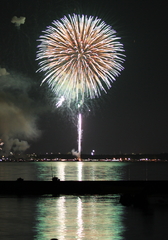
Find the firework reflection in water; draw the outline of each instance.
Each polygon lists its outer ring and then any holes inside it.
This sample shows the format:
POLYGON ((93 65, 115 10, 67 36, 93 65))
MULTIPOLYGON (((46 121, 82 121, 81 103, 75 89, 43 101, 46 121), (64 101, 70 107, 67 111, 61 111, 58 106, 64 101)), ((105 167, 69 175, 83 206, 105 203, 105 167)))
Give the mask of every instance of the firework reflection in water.
MULTIPOLYGON (((81 115, 86 99, 93 99, 97 97, 100 97, 102 92, 107 93, 107 90, 111 88, 112 83, 123 68, 122 64, 124 60, 123 50, 123 46, 119 41, 120 37, 116 37, 116 32, 112 29, 113 28, 97 17, 72 14, 72 15, 64 16, 61 20, 53 21, 52 26, 48 26, 43 35, 39 39, 40 43, 38 47, 37 56, 36 60, 39 60, 39 72, 44 72, 45 76, 42 83, 47 82, 55 94, 57 99, 57 107, 61 106, 61 104, 70 108, 79 113, 78 118, 82 119, 81 115)), ((80 156, 81 150, 81 133, 78 132, 78 151, 80 156)), ((78 123, 78 129, 79 131, 79 121, 78 123)))

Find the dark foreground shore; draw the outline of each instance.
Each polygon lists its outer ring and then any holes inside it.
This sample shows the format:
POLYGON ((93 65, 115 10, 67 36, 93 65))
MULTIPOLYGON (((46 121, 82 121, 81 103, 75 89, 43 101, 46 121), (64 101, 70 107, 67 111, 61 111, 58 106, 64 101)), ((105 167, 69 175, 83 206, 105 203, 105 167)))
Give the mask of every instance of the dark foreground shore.
POLYGON ((20 178, 15 181, 0 181, 0 194, 25 195, 39 195, 50 194, 54 195, 65 194, 65 195, 72 194, 77 194, 82 195, 89 194, 93 195, 94 194, 134 194, 141 193, 150 195, 155 194, 168 194, 168 181, 59 181, 59 179, 55 178, 51 181, 25 181, 20 178))

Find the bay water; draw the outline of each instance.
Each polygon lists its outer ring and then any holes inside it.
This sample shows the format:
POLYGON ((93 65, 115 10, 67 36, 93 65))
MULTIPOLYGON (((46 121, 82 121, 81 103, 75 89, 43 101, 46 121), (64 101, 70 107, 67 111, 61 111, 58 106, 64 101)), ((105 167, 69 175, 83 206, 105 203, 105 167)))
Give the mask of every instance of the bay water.
MULTIPOLYGON (((128 207, 122 206, 119 202, 120 195, 115 194, 107 195, 62 195, 55 197, 49 195, 36 197, 26 197, 6 196, 0 195, 0 240, 34 240, 49 240, 53 238, 60 240, 69 240, 73 239, 82 240, 107 240, 154 240, 159 239, 166 240, 168 237, 168 229, 167 225, 168 219, 168 205, 152 205, 147 209, 141 209, 133 207, 128 207)), ((26 180, 44 180, 51 181, 53 176, 57 176, 61 181, 72 180, 168 180, 168 162, 71 162, 0 162, 0 180, 15 180, 20 177, 26 180)))

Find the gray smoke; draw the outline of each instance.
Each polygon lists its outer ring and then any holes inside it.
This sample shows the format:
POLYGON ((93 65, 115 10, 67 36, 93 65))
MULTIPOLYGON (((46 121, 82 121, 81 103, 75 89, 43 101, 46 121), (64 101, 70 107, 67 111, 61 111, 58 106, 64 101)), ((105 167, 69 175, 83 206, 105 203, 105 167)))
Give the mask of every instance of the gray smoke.
POLYGON ((78 159, 80 157, 80 153, 79 152, 74 150, 73 148, 71 151, 72 155, 77 157, 78 159))
POLYGON ((36 123, 37 121, 37 110, 35 102, 31 99, 29 95, 29 91, 31 87, 31 83, 30 79, 20 75, 16 74, 12 74, 6 73, 8 74, 1 74, 0 77, 0 138, 4 142, 3 151, 4 154, 7 155, 11 152, 22 152, 29 148, 29 141, 34 140, 39 137, 40 133, 36 123))
POLYGON ((5 68, 0 68, 0 76, 2 76, 9 75, 9 74, 6 70, 5 68))

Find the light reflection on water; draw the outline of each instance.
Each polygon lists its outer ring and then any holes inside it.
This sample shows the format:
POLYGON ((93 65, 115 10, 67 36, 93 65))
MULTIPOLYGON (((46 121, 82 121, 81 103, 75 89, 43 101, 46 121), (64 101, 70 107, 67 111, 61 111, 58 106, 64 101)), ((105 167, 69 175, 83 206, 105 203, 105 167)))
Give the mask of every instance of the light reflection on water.
MULTIPOLYGON (((0 197, 0 211, 1 215, 0 220, 0 239, 6 240, 10 239, 25 240, 30 240, 34 239, 39 240, 49 240, 52 238, 58 238, 59 240, 74 239, 82 240, 99 239, 108 239, 112 240, 116 239, 123 240, 122 236, 124 229, 122 220, 123 214, 123 207, 119 203, 119 196, 105 195, 107 196, 70 196, 30 198, 25 197, 20 199, 16 198, 4 198, 0 197), (2 216, 5 216, 5 222, 2 216), (18 229, 18 223, 20 227, 18 229)), ((21 177, 25 180, 51 180, 52 176, 56 176, 63 180, 107 180, 116 179, 120 180, 122 177, 124 162, 121 167, 118 163, 110 164, 103 163, 63 162, 35 162, 33 163, 0 163, 0 180, 15 180, 19 177, 21 177), (118 166, 121 171, 115 171, 118 166)))
MULTIPOLYGON (((126 208, 119 204, 119 195, 89 196, 70 196, 65 196, 53 197, 49 196, 32 198, 28 198, 6 197, 0 196, 0 239, 7 240, 33 240, 49 240, 52 238, 58 238, 58 240, 74 239, 83 240, 97 239, 122 240, 128 239, 147 240, 156 240, 160 238, 163 240, 167 240, 168 232, 168 228, 164 227, 168 216, 168 208, 156 208, 151 211, 146 213, 141 210, 133 208, 126 208)), ((56 176, 63 180, 147 180, 168 180, 168 163, 150 163, 96 162, 52 162, 16 163, 6 163, 0 162, 0 180, 16 180, 19 176, 26 180, 51 180, 52 176, 56 176)))
POLYGON ((13 162, 8 162, 4 163, 0 163, 0 180, 15 180, 21 176, 24 180, 51 180, 53 176, 57 176, 61 181, 68 180, 80 180, 78 181, 85 180, 123 180, 126 169, 128 164, 123 162, 122 163, 118 162, 60 162, 30 162, 32 163, 25 162, 21 162, 17 163, 13 162))
POLYGON ((122 222, 123 206, 119 205, 118 200, 118 196, 112 196, 108 195, 109 196, 63 196, 53 199, 52 197, 50 200, 42 197, 37 205, 36 233, 35 237, 37 240, 50 239, 54 237, 60 240, 71 239, 86 240, 95 239, 107 239, 114 240, 116 239, 121 240, 124 233, 124 227, 122 222))
POLYGON ((76 180, 80 181, 89 180, 121 180, 124 178, 124 174, 126 163, 120 163, 114 162, 116 163, 96 162, 70 162, 72 163, 64 162, 55 162, 51 163, 46 163, 45 167, 49 170, 44 172, 44 163, 34 163, 38 165, 38 170, 40 174, 40 180, 44 179, 49 180, 51 180, 51 175, 57 176, 60 180, 76 180))
POLYGON ((168 162, 137 162, 133 163, 129 162, 34 162, 30 163, 24 162, 17 163, 13 162, 0 162, 0 180, 15 180, 20 177, 26 180, 51 180, 53 176, 57 176, 61 181, 68 180, 123 180, 168 180, 168 162))

